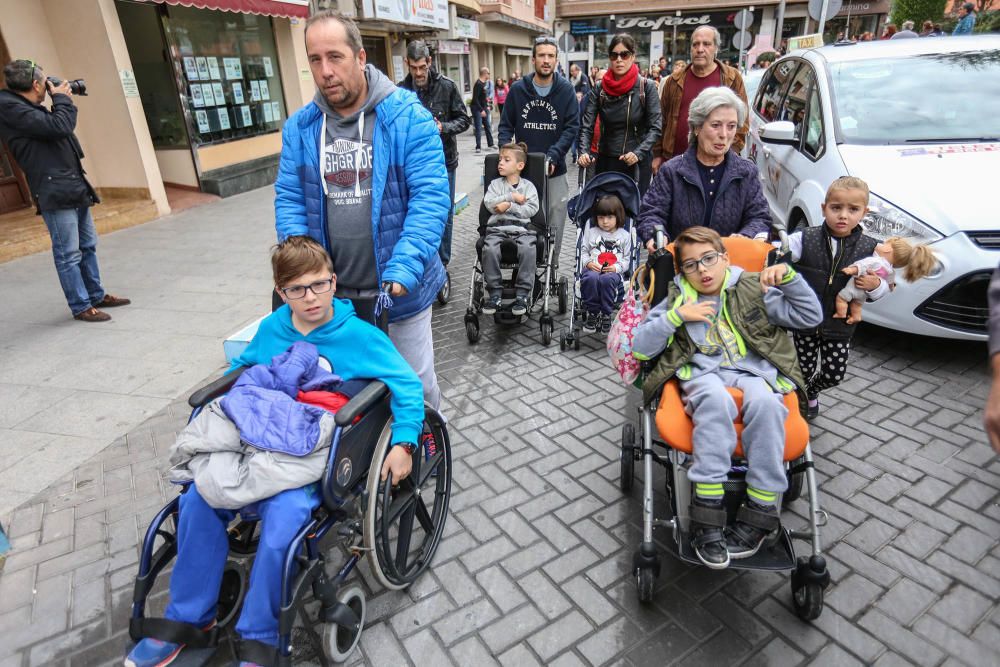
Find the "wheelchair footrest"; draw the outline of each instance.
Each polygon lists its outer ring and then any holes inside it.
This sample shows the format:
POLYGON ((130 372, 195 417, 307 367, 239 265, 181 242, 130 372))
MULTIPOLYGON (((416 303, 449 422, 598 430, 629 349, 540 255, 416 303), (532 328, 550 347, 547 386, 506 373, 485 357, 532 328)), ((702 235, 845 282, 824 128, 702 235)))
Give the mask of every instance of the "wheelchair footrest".
MULTIPOLYGON (((790 536, 785 528, 780 528, 775 543, 770 546, 764 544, 757 553, 748 558, 731 560, 729 569, 775 570, 776 571, 793 569, 796 564, 794 549, 790 536)), ((696 565, 703 565, 702 561, 696 555, 690 543, 690 535, 682 530, 679 534, 679 542, 676 546, 678 555, 683 561, 696 565)))

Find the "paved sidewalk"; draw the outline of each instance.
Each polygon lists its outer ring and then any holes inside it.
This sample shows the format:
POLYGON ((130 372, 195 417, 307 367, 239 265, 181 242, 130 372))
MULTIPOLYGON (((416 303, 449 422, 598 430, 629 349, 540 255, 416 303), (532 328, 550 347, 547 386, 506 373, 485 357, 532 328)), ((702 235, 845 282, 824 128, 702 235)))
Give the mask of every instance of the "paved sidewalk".
MULTIPOLYGON (((469 346, 462 321, 471 267, 481 158, 471 156, 471 137, 464 137, 460 189, 470 188, 474 205, 456 221, 452 303, 435 309, 434 328, 438 366, 454 444, 455 481, 447 530, 431 571, 406 592, 381 591, 362 567, 357 575, 369 593, 368 626, 351 664, 375 665, 708 665, 979 665, 1000 664, 1000 505, 1000 462, 985 443, 979 420, 987 389, 984 345, 925 339, 862 326, 846 383, 831 394, 812 430, 824 508, 831 514, 824 535, 833 582, 822 617, 810 626, 793 616, 787 574, 714 572, 665 557, 653 604, 639 605, 629 567, 641 534, 638 489, 626 497, 617 488, 619 434, 634 397, 615 380, 599 341, 587 338, 580 352, 560 353, 557 344, 541 347, 536 319, 521 328, 499 330, 484 320, 481 343, 469 346)), ((110 445, 53 477, 14 512, 10 529, 15 549, 0 574, 0 667, 121 664, 139 539, 154 511, 174 492, 164 480, 166 452, 186 418, 185 389, 211 377, 222 362, 218 336, 238 326, 213 312, 169 318, 160 345, 177 351, 198 345, 211 353, 186 384, 142 416, 124 418, 110 445), (203 317, 215 323, 193 334, 188 328, 203 317)), ((171 302, 180 290, 210 294, 218 286, 251 318, 267 294, 266 248, 270 241, 270 192, 265 189, 101 240, 110 287, 148 270, 137 262, 134 275, 113 265, 140 250, 172 259, 199 252, 193 282, 176 277, 153 294, 171 302), (239 237, 214 231, 215 226, 241 231, 239 237), (260 250, 235 255, 232 245, 260 250)), ((807 505, 798 500, 787 519, 798 525, 807 505)), ((49 328, 60 329, 59 310, 47 304, 49 328)), ((27 346, 17 329, 4 342, 27 346)), ((88 418, 80 415, 78 428, 86 432, 88 418)), ((656 532, 665 549, 670 536, 656 532)))

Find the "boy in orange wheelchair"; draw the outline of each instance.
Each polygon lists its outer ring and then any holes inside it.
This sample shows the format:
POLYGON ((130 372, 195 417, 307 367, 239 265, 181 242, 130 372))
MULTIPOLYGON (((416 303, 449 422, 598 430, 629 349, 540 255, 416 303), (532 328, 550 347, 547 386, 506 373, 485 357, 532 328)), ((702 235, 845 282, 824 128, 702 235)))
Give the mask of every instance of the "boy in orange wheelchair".
POLYGON ((783 330, 814 327, 824 319, 815 293, 788 264, 777 264, 754 274, 732 265, 720 235, 707 227, 689 227, 673 241, 677 274, 666 296, 634 331, 633 355, 642 361, 660 357, 646 382, 663 384, 676 375, 687 414, 693 418, 693 463, 687 473, 695 488, 691 509, 691 544, 699 559, 709 568, 724 569, 732 559, 747 558, 756 553, 769 534, 779 527, 777 496, 788 488, 783 462, 786 408, 782 396, 796 390, 802 393, 805 385, 791 338, 783 330), (723 486, 738 439, 734 422, 740 414, 727 386, 742 390, 742 445, 747 461, 747 500, 740 509, 735 523, 727 528, 723 486))

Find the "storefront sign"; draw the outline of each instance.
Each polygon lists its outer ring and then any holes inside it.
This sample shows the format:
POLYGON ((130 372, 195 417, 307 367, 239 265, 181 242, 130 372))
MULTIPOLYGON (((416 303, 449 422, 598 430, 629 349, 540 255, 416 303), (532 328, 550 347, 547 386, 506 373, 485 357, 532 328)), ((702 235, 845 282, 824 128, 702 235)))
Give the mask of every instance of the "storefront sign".
POLYGON ((819 33, 789 38, 787 43, 787 47, 789 52, 802 49, 817 48, 824 45, 823 35, 819 33))
POLYGON ((376 18, 407 24, 424 26, 444 30, 449 29, 448 16, 448 5, 447 0, 375 0, 374 11, 376 18))
POLYGON ((865 2, 845 2, 836 16, 886 14, 890 11, 891 5, 891 0, 873 0, 865 2))
POLYGON ((512 56, 532 57, 532 49, 520 48, 508 47, 506 50, 507 55, 512 56))
MULTIPOLYGON (((661 15, 649 17, 641 15, 637 16, 616 16, 615 25, 615 30, 619 31, 637 28, 648 28, 654 30, 659 30, 665 27, 680 26, 690 26, 707 25, 713 23, 713 15, 706 13, 685 16, 661 15)), ((714 21, 718 23, 725 23, 726 19, 714 21)), ((730 14, 726 13, 716 17, 717 19, 730 14)))
POLYGON ((450 54, 457 55, 468 54, 470 51, 468 43, 464 41, 450 40, 442 40, 438 42, 438 54, 450 54))
POLYGON ((456 17, 452 32, 455 39, 478 39, 480 35, 478 21, 468 19, 460 17, 456 17))

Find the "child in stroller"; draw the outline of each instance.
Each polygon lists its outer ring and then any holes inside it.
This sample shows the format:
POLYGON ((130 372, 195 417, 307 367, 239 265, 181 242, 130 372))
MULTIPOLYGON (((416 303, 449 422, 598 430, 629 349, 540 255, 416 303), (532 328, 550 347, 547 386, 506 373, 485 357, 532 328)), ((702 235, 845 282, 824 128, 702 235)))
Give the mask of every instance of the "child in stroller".
POLYGON ((583 331, 588 334, 598 330, 607 334, 611 328, 612 312, 620 295, 623 278, 631 273, 632 238, 625 226, 625 211, 621 201, 615 194, 599 198, 593 212, 597 224, 587 228, 583 235, 581 253, 586 262, 582 272, 580 289, 585 312, 583 331))

